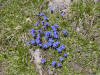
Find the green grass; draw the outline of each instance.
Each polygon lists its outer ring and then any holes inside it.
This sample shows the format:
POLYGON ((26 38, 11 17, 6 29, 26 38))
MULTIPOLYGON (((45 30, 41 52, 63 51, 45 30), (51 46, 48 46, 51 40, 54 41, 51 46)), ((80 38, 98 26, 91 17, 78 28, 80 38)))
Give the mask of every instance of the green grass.
MULTIPOLYGON (((81 1, 78 3, 73 3, 71 7, 71 11, 69 14, 72 16, 67 15, 67 17, 66 19, 60 18, 57 19, 55 18, 59 16, 59 13, 55 14, 46 13, 45 11, 47 7, 48 6, 43 4, 42 7, 44 8, 42 11, 44 11, 49 18, 51 23, 52 24, 56 23, 60 25, 59 29, 65 29, 68 31, 68 35, 66 38, 60 37, 62 39, 60 39, 63 44, 66 44, 67 49, 66 51, 68 54, 68 58, 64 59, 65 60, 62 64, 63 67, 61 69, 59 68, 54 71, 61 75, 89 75, 91 69, 92 74, 95 75, 99 75, 100 73, 100 63, 97 62, 100 62, 100 50, 99 46, 100 38, 100 10, 99 5, 100 3, 95 4, 91 1, 87 2, 84 6, 81 1), (83 69, 81 70, 77 70, 72 66, 71 62, 74 63, 75 63, 83 69), (80 29, 80 31, 77 31, 77 27, 81 28, 80 29), (59 69, 60 73, 58 71, 59 69)), ((28 49, 26 45, 25 46, 27 40, 31 39, 31 36, 29 34, 29 30, 37 19, 34 15, 39 12, 41 11, 40 7, 40 6, 43 1, 44 0, 1 0, 0 3, 0 63, 1 61, 4 66, 5 64, 5 71, 6 75, 37 75, 36 69, 34 63, 30 62, 29 50, 28 49), (30 18, 32 22, 26 22, 27 17, 28 18, 30 18), (5 3, 4 7, 3 5, 2 7, 2 3, 5 3)), ((58 60, 59 55, 53 50, 53 52, 50 48, 50 50, 46 51, 52 54, 52 56, 48 56, 49 61, 47 62, 49 63, 54 59, 58 60)))

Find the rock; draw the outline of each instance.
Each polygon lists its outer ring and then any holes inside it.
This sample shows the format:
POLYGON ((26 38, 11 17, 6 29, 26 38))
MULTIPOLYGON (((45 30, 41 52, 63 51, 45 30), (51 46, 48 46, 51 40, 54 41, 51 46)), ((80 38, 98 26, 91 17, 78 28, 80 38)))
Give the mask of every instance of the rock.
MULTIPOLYGON (((63 11, 63 10, 67 12, 68 11, 69 11, 70 5, 72 2, 79 2, 81 0, 51 0, 48 5, 48 8, 53 10, 53 12, 56 12, 63 11), (67 8, 68 10, 66 10, 67 8)), ((99 2, 100 0, 94 0, 95 3, 99 2)), ((86 0, 83 0, 83 4, 85 4, 86 0)))
POLYGON ((39 71, 39 75, 43 75, 42 67, 41 62, 42 57, 41 50, 39 49, 35 49, 35 50, 34 52, 31 48, 29 51, 30 51, 31 57, 31 61, 34 61, 35 66, 36 64, 36 69, 38 73, 39 71))
POLYGON ((51 0, 48 5, 48 8, 53 10, 55 12, 64 10, 68 8, 71 2, 71 0, 51 0))
POLYGON ((29 18, 27 18, 26 21, 28 23, 32 23, 31 19, 29 18))

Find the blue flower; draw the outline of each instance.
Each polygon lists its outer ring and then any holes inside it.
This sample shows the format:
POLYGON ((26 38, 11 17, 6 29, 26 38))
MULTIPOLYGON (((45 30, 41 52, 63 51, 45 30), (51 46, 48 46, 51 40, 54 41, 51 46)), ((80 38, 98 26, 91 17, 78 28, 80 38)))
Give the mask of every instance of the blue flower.
POLYGON ((32 28, 31 27, 30 34, 32 34, 33 37, 35 37, 35 33, 33 32, 36 31, 32 28))
POLYGON ((42 26, 43 29, 47 28, 45 27, 47 26, 42 26))
POLYGON ((33 33, 31 33, 34 38, 35 36, 35 34, 33 33))
POLYGON ((38 33, 36 39, 40 39, 40 33, 38 33))
POLYGON ((42 33, 44 32, 41 30, 37 30, 39 34, 42 33))
POLYGON ((43 63, 47 62, 46 61, 46 58, 44 58, 40 61, 43 63))
POLYGON ((60 56, 59 59, 62 63, 63 59, 62 56, 61 58, 60 56))
POLYGON ((53 34, 54 38, 59 38, 59 35, 55 34, 53 34))
POLYGON ((30 41, 26 41, 28 42, 25 44, 29 45, 30 43, 30 41))
POLYGON ((62 56, 67 57, 67 53, 63 53, 65 54, 62 56))
POLYGON ((51 11, 53 11, 53 9, 51 8, 48 9, 51 11))
POLYGON ((50 22, 45 22, 44 26, 45 25, 48 25, 49 23, 50 22))
POLYGON ((61 64, 59 63, 57 63, 57 67, 61 67, 61 64))
POLYGON ((49 35, 49 31, 45 31, 45 38, 48 39, 49 35))
POLYGON ((55 41, 53 44, 54 49, 56 46, 57 48, 57 45, 55 41))
POLYGON ((45 42, 42 46, 42 48, 48 48, 48 44, 46 43, 45 42))
POLYGON ((67 35, 67 31, 66 30, 62 30, 63 34, 63 35, 67 35))
POLYGON ((53 31, 54 34, 58 34, 58 31, 53 31))
POLYGON ((60 16, 64 16, 65 14, 63 11, 60 15, 60 16))
POLYGON ((43 16, 43 19, 46 20, 48 18, 45 16, 43 16))
POLYGON ((51 25, 52 30, 55 31, 57 30, 55 26, 51 25))
POLYGON ((41 21, 42 26, 44 22, 45 21, 41 21))
POLYGON ((35 38, 40 40, 40 36, 38 36, 35 38))
POLYGON ((57 65, 56 64, 56 61, 52 61, 51 64, 53 66, 57 65))
POLYGON ((57 48, 56 49, 58 53, 59 53, 63 50, 59 47, 57 48))
POLYGON ((37 45, 40 47, 42 47, 42 44, 40 43, 37 45))
POLYGON ((40 43, 40 39, 36 38, 38 39, 35 39, 36 43, 39 44, 40 43))
POLYGON ((57 41, 53 43, 53 46, 54 48, 59 46, 60 42, 60 41, 57 40, 57 41))
POLYGON ((57 31, 53 32, 53 37, 55 38, 59 38, 59 36, 57 32, 55 32, 57 31))
POLYGON ((45 14, 42 12, 40 12, 40 16, 43 16, 45 14))
POLYGON ((34 33, 34 29, 32 27, 30 30, 30 34, 33 34, 34 33))
POLYGON ((58 46, 60 43, 61 42, 57 40, 56 42, 58 46))
POLYGON ((32 32, 34 32, 34 29, 32 28, 29 30, 32 32))
POLYGON ((38 32, 37 37, 40 37, 40 33, 39 34, 38 32))
POLYGON ((35 44, 35 40, 32 39, 31 42, 31 44, 35 44))
POLYGON ((50 38, 51 37, 53 36, 53 32, 50 31, 49 34, 50 38))
POLYGON ((66 48, 64 44, 60 45, 61 49, 64 50, 66 49, 64 48, 66 48))
POLYGON ((53 43, 52 42, 48 42, 48 46, 51 47, 53 43))
POLYGON ((52 42, 53 44, 53 40, 54 39, 50 38, 49 37, 48 42, 52 42))
POLYGON ((60 26, 58 24, 54 24, 55 28, 56 27, 60 26))

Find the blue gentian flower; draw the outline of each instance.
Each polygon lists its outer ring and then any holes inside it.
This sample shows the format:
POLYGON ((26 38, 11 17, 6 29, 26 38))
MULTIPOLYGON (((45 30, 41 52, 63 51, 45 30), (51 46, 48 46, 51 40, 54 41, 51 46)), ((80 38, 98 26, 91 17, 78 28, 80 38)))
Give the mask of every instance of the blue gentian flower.
POLYGON ((31 44, 35 44, 35 40, 32 39, 31 42, 31 44))
POLYGON ((48 48, 48 44, 46 43, 45 42, 42 46, 42 48, 48 48))
POLYGON ((45 38, 48 39, 50 37, 47 35, 45 35, 45 38))
POLYGON ((54 34, 58 34, 58 31, 53 31, 54 34))
POLYGON ((35 38, 40 40, 40 36, 38 36, 35 38))
POLYGON ((57 30, 55 26, 52 25, 51 27, 53 31, 56 31, 57 30))
POLYGON ((40 33, 38 33, 36 39, 40 39, 40 33))
POLYGON ((53 36, 53 32, 50 31, 49 34, 50 38, 51 37, 53 36))
POLYGON ((57 45, 55 41, 53 44, 54 49, 56 46, 57 48, 57 45))
POLYGON ((30 43, 30 41, 26 41, 28 42, 25 44, 29 45, 30 43))
POLYGON ((62 56, 67 57, 67 53, 63 53, 65 54, 62 56))
POLYGON ((53 11, 53 9, 51 8, 48 9, 51 11, 53 11))
POLYGON ((42 47, 42 44, 40 43, 37 45, 40 47, 42 47))
POLYGON ((34 29, 32 28, 31 27, 30 32, 34 32, 34 29))
POLYGON ((61 58, 60 56, 59 59, 62 63, 63 59, 62 56, 61 58))
POLYGON ((57 63, 57 67, 61 67, 61 64, 59 63, 57 63))
POLYGON ((42 12, 40 12, 40 16, 43 16, 45 14, 42 12))
POLYGON ((51 64, 53 66, 57 65, 56 64, 56 61, 52 61, 51 64))
POLYGON ((63 12, 59 15, 61 16, 65 16, 65 13, 63 12))
POLYGON ((49 37, 48 42, 52 42, 53 44, 53 40, 54 39, 50 38, 49 37))
POLYGON ((36 31, 32 28, 31 27, 30 34, 32 34, 33 37, 35 37, 35 33, 33 32, 36 31))
POLYGON ((58 24, 54 24, 55 28, 56 27, 60 26, 58 24))
POLYGON ((54 48, 59 46, 60 42, 60 40, 59 42, 58 40, 54 42, 53 45, 54 48))
POLYGON ((45 38, 48 39, 49 35, 49 31, 45 31, 45 38))
POLYGON ((56 49, 58 53, 59 53, 63 50, 59 47, 57 48, 56 49))
POLYGON ((53 40, 54 39, 50 38, 48 40, 48 46, 52 47, 51 46, 53 45, 53 40))
POLYGON ((48 18, 45 16, 43 16, 43 19, 46 20, 48 18))
POLYGON ((53 34, 54 38, 59 38, 59 35, 55 34, 53 34))
POLYGON ((39 34, 38 32, 37 37, 40 37, 40 33, 39 34))
POLYGON ((30 34, 33 34, 35 30, 32 28, 30 30, 30 34))
POLYGON ((48 42, 48 46, 51 47, 53 43, 52 42, 48 42))
POLYGON ((44 22, 45 21, 41 21, 42 26, 44 22))
POLYGON ((35 37, 35 33, 31 33, 33 37, 35 37))
POLYGON ((64 44, 60 45, 61 49, 64 50, 66 49, 64 48, 66 48, 64 44))
POLYGON ((50 22, 45 22, 44 26, 45 25, 48 25, 49 23, 50 22))
POLYGON ((66 30, 62 30, 63 34, 63 35, 67 35, 67 31, 66 30))
POLYGON ((44 32, 41 30, 37 30, 39 34, 42 33, 44 32))
POLYGON ((42 26, 43 29, 47 28, 45 27, 47 26, 42 26))
POLYGON ((56 42, 58 46, 60 43, 61 42, 57 40, 56 42))
POLYGON ((57 32, 55 30, 53 33, 53 37, 55 38, 59 38, 59 36, 57 32))
POLYGON ((46 61, 46 58, 44 58, 40 61, 43 63, 47 62, 46 61))
POLYGON ((36 43, 39 44, 40 43, 40 39, 35 39, 36 43))

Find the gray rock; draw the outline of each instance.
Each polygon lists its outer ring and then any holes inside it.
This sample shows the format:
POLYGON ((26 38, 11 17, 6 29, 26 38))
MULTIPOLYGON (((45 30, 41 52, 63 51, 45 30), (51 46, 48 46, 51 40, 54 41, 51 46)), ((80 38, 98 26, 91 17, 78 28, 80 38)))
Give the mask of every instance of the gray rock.
POLYGON ((39 75, 43 75, 42 67, 41 62, 42 57, 41 50, 42 49, 35 49, 34 52, 31 48, 29 51, 30 51, 31 57, 31 61, 35 61, 33 62, 35 63, 37 72, 39 72, 39 75))
POLYGON ((55 12, 64 10, 68 8, 71 2, 71 0, 51 0, 48 5, 48 8, 51 9, 51 7, 54 12, 55 12))

